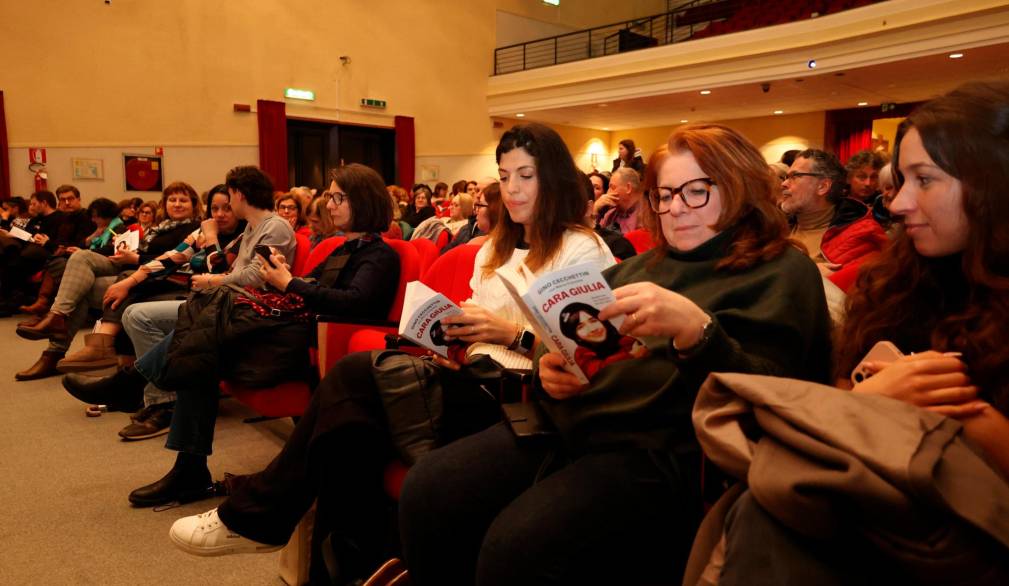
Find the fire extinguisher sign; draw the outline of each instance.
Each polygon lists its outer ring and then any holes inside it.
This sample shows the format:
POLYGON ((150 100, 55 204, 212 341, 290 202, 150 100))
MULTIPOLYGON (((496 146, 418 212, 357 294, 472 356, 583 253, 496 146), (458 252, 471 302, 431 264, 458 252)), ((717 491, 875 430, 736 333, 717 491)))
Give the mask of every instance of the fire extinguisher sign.
POLYGON ((29 148, 29 164, 46 164, 46 149, 44 148, 32 147, 34 148, 29 148))

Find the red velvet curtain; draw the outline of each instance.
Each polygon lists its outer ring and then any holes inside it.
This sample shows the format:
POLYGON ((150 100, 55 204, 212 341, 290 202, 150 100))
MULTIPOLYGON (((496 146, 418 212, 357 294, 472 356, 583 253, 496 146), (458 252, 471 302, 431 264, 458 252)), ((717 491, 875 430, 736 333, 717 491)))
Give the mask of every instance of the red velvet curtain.
POLYGON ((860 151, 871 148, 872 144, 872 122, 870 119, 867 123, 855 124, 850 124, 843 128, 838 129, 839 133, 837 150, 836 151, 839 160, 846 163, 851 156, 860 151))
POLYGON ((286 108, 285 103, 265 100, 257 100, 257 114, 259 138, 259 166, 273 180, 275 191, 287 191, 289 182, 286 108))
POLYGON ((397 179, 399 184, 408 191, 412 189, 415 177, 415 139, 414 118, 405 116, 395 116, 395 134, 397 179))
POLYGON ((9 153, 4 103, 4 96, 3 91, 0 91, 0 200, 5 200, 11 198, 10 168, 9 153))
POLYGON ((841 163, 845 164, 851 156, 861 150, 868 149, 872 147, 872 124, 874 119, 905 117, 922 102, 916 102, 896 105, 893 109, 883 112, 877 108, 860 108, 830 111, 826 112, 825 135, 825 149, 836 154, 841 163))

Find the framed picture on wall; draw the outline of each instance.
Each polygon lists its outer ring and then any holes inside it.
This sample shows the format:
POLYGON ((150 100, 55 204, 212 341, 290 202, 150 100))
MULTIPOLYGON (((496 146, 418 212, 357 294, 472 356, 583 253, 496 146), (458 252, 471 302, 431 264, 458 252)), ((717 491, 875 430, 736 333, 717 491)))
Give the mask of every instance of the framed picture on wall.
POLYGON ((104 179, 103 159, 81 158, 71 158, 73 180, 100 180, 104 179))
POLYGON ((421 181, 436 181, 439 179, 440 169, 439 165, 421 165, 421 181))
POLYGON ((155 155, 128 154, 124 153, 124 175, 126 191, 159 192, 163 190, 163 172, 162 157, 155 155))

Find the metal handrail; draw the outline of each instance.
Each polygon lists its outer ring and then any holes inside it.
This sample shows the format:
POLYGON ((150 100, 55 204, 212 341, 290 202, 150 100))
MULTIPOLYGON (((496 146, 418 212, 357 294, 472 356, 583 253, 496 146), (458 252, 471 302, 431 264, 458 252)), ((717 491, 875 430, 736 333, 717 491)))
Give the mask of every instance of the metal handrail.
MULTIPOLYGON (((647 29, 648 34, 640 37, 650 37, 657 32, 661 34, 664 41, 649 45, 667 44, 676 40, 677 35, 666 23, 675 23, 677 18, 700 6, 718 4, 734 10, 743 4, 743 0, 693 0, 671 11, 651 16, 604 25, 587 29, 510 45, 495 49, 494 75, 535 68, 583 59, 620 51, 619 37, 614 50, 612 40, 624 31, 635 34, 635 30, 647 29), (657 30, 655 20, 660 20, 664 25, 657 30), (599 46, 599 34, 603 34, 601 52, 599 46), (564 42, 575 38, 580 40, 576 43, 564 42), (544 59, 548 52, 550 58, 544 59)), ((624 33, 625 37, 643 41, 637 37, 629 37, 624 33)), ((696 27, 692 23, 689 30, 693 31, 696 27)))
MULTIPOLYGON (((650 16, 505 46, 495 49, 494 64, 494 76, 575 61, 689 40, 713 23, 730 19, 750 3, 748 10, 754 9, 753 3, 745 0, 693 0, 670 11, 650 16)), ((838 1, 812 0, 804 8, 813 16, 826 13, 829 6, 837 5, 838 1)), ((755 28, 777 23, 756 23, 755 28)), ((719 34, 713 30, 703 34, 719 34)), ((868 0, 873 3, 881 0, 868 0)))

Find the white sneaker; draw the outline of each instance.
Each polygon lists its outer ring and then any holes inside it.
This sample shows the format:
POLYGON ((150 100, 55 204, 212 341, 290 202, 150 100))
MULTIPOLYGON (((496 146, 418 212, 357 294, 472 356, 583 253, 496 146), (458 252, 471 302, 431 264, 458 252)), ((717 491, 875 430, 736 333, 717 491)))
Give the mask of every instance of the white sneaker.
POLYGON ((266 553, 280 550, 283 546, 260 543, 244 537, 228 529, 220 519, 216 508, 204 513, 178 519, 170 529, 169 536, 176 546, 190 554, 201 556, 214 556, 244 553, 266 553))

